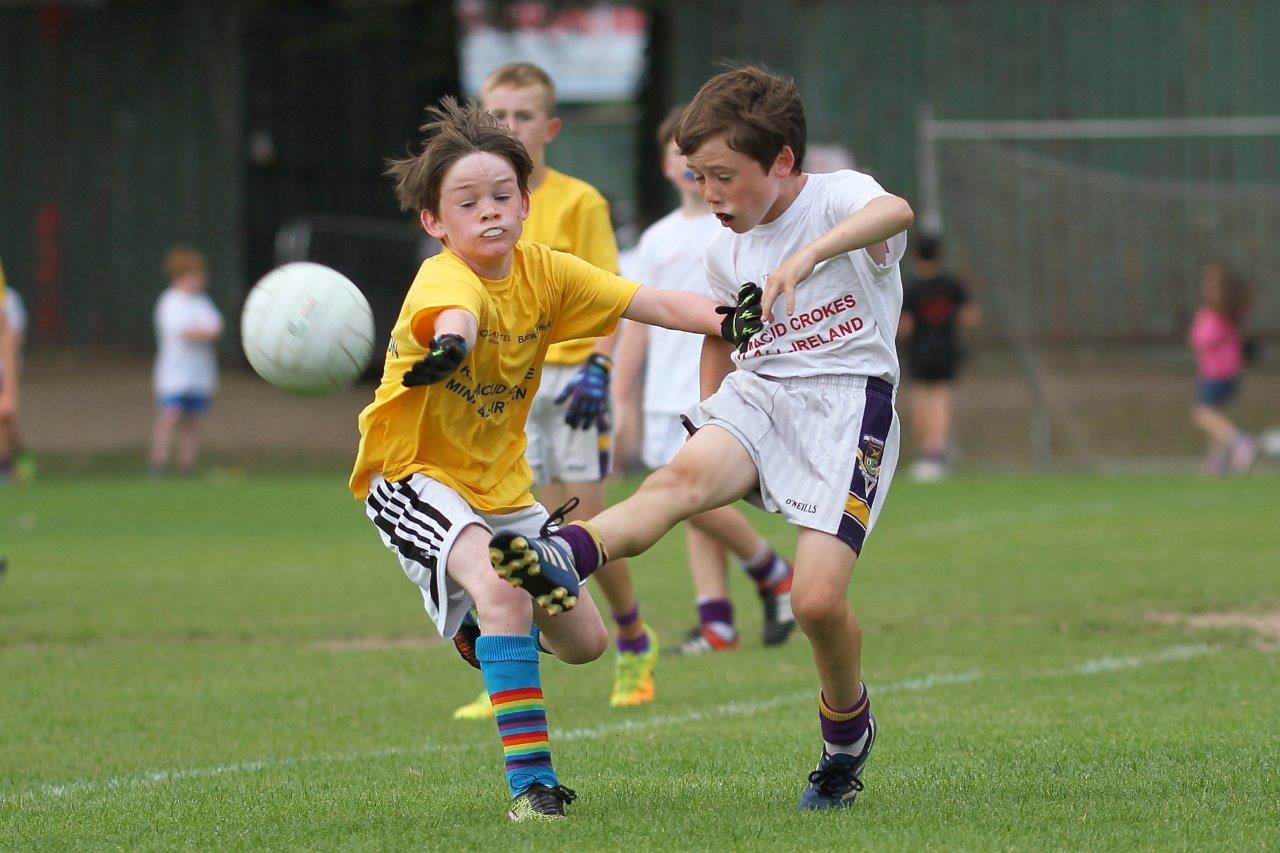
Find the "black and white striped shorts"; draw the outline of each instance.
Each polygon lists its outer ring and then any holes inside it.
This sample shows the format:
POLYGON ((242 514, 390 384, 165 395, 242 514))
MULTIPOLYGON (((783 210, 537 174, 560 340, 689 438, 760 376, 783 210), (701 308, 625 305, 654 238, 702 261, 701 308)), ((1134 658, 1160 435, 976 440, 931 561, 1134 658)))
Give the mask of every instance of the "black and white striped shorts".
POLYGON ((443 637, 452 638, 473 600, 445 571, 451 549, 461 531, 473 523, 490 530, 497 527, 536 537, 549 515, 541 504, 501 515, 486 514, 473 508, 453 489, 423 474, 414 474, 403 480, 391 484, 379 475, 372 478, 365 512, 377 528, 384 545, 396 555, 405 573, 421 590, 426 611, 443 637))

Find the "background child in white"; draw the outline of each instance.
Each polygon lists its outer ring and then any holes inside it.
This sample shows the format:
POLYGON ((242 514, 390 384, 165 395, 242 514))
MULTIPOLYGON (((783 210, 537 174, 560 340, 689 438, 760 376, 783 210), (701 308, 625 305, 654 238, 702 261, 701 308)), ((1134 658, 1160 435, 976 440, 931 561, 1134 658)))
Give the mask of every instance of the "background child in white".
MULTIPOLYGON (((795 624, 790 610, 791 568, 738 510, 728 506, 711 510, 689 519, 686 538, 689 563, 694 585, 699 623, 676 649, 684 655, 736 649, 738 639, 728 587, 727 557, 731 550, 755 584, 764 609, 763 641, 766 646, 784 643, 795 624)), ((698 335, 629 323, 620 331, 615 352, 615 388, 620 408, 633 404, 634 391, 643 372, 643 463, 652 470, 669 463, 689 437, 679 418, 699 401, 699 369, 703 339, 698 335)), ((673 140, 682 107, 675 108, 657 129, 664 175, 680 195, 681 206, 647 228, 624 266, 623 275, 666 289, 688 291, 710 296, 702 260, 708 245, 722 228, 702 197, 693 173, 673 140)))
POLYGON ((189 247, 179 246, 170 250, 165 259, 165 271, 170 283, 156 304, 154 319, 158 349, 152 376, 157 404, 150 461, 152 475, 162 475, 168 465, 172 447, 177 444, 177 470, 184 474, 192 473, 198 456, 201 424, 217 386, 216 342, 223 332, 223 318, 205 291, 207 280, 206 262, 202 253, 189 247))

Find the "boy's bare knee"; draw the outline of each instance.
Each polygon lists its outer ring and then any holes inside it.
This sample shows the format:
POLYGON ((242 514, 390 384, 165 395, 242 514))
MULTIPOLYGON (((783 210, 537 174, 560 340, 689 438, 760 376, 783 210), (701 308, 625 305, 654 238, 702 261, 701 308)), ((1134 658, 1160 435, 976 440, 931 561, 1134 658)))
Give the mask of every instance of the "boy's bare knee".
POLYGON ((487 581, 472 590, 472 597, 482 626, 490 621, 505 622, 512 618, 529 615, 532 605, 528 595, 510 585, 495 574, 492 581, 487 581))
POLYGON ((602 623, 594 624, 588 623, 581 631, 575 634, 572 641, 563 643, 564 649, 557 648, 556 655, 563 662, 575 665, 587 664, 598 660, 606 651, 609 641, 609 635, 602 623))
POLYGON ((849 605, 842 595, 810 592, 799 594, 793 589, 791 601, 792 610, 797 622, 807 634, 812 629, 821 630, 826 626, 838 623, 844 619, 849 610, 849 605))
POLYGON ((661 496, 665 505, 681 508, 701 506, 705 490, 697 471, 677 462, 663 467, 654 472, 644 481, 642 488, 652 493, 656 493, 661 496))

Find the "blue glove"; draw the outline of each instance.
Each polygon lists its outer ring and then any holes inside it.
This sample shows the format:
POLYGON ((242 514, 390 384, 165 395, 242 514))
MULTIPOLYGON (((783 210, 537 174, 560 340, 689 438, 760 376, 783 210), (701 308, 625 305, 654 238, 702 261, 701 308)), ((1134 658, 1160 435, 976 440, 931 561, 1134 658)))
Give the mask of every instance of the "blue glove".
POLYGON ((578 373, 564 388, 555 400, 556 405, 568 402, 564 420, 571 428, 586 430, 596 425, 597 421, 606 410, 610 383, 611 360, 607 357, 594 352, 584 364, 578 373))

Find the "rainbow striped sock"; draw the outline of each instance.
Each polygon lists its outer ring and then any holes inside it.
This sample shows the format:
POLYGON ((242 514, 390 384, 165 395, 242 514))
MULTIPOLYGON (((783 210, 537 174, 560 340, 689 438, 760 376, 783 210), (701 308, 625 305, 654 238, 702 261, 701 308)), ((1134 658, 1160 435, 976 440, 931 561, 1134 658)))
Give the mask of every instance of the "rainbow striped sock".
POLYGON ((540 681, 536 644, 531 636, 483 635, 475 643, 476 653, 493 708, 504 753, 506 777, 513 797, 535 782, 554 787, 558 782, 551 760, 544 701, 540 681))

